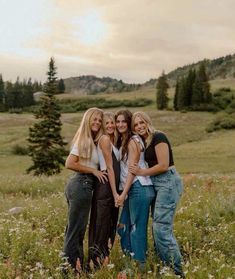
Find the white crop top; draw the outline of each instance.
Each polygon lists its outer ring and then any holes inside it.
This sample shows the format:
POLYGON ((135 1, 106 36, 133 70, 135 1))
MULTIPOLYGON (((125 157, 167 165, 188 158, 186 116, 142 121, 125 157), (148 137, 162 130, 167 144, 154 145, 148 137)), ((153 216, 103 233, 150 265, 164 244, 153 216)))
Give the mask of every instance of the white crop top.
MULTIPOLYGON (((125 160, 121 160, 120 163, 121 172, 120 173, 120 177, 119 190, 123 190, 125 185, 128 173, 128 164, 129 166, 128 160, 124 161, 125 160)), ((141 148, 140 158, 138 164, 139 167, 142 168, 147 168, 147 165, 144 158, 144 144, 142 140, 138 135, 136 135, 132 136, 132 140, 133 139, 140 144, 141 148)), ((135 176, 133 183, 137 180, 144 186, 151 185, 153 184, 151 178, 148 176, 135 176)), ((121 151, 120 152, 121 154, 121 151)))
MULTIPOLYGON (((97 148, 95 147, 92 151, 91 158, 86 159, 84 158, 79 157, 79 161, 81 164, 86 166, 89 167, 93 168, 98 169, 99 165, 99 162, 97 148)), ((79 156, 79 151, 77 146, 75 145, 73 145, 72 150, 71 148, 70 154, 77 156, 79 156)))
MULTIPOLYGON (((106 163, 104 158, 103 153, 99 145, 99 144, 98 142, 97 150, 99 162, 100 168, 101 171, 106 170, 107 170, 107 168, 106 163)), ((111 151, 113 151, 117 160, 120 161, 120 153, 118 149, 112 144, 111 147, 111 151)))

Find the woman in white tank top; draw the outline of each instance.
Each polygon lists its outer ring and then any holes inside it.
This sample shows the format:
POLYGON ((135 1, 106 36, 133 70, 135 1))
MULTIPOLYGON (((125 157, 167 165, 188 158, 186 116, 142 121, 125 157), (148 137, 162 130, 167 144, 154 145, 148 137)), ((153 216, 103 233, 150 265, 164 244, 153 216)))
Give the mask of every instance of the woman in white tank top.
POLYGON ((119 155, 119 151, 115 145, 117 140, 117 133, 116 131, 114 114, 110 112, 105 112, 103 118, 103 125, 104 133, 99 140, 97 147, 97 151, 99 160, 99 164, 101 172, 107 173, 108 181, 96 183, 93 195, 89 231, 89 258, 90 268, 97 267, 108 264, 110 250, 113 245, 115 237, 118 217, 118 209, 115 205, 115 200, 118 196, 118 187, 120 174, 119 155))

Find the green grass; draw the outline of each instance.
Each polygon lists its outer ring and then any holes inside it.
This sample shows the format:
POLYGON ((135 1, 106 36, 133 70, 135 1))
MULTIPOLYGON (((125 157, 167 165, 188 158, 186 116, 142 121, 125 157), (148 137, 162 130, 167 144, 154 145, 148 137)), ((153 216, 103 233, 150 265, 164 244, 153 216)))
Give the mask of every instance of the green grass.
MULTIPOLYGON (((174 156, 177 168, 184 178, 184 193, 178 209, 175 221, 175 232, 184 257, 186 278, 217 278, 222 279, 234 278, 234 264, 235 202, 235 131, 223 131, 207 134, 205 128, 215 115, 204 112, 192 112, 184 113, 168 111, 158 112, 153 106, 142 109, 149 113, 156 128, 165 131, 173 145, 174 156)), ((12 154, 12 149, 15 144, 26 146, 26 139, 29 125, 35 121, 31 114, 0 114, 0 259, 0 278, 8 279, 15 278, 49 278, 62 279, 61 271, 62 263, 61 254, 67 215, 67 207, 64 195, 64 188, 71 172, 64 169, 61 174, 51 177, 35 177, 25 174, 25 170, 30 166, 30 158, 26 156, 19 156, 12 154), (8 210, 15 207, 20 207, 22 211, 17 214, 11 214, 8 210)), ((117 278, 117 272, 129 263, 136 275, 136 266, 123 256, 121 251, 118 236, 111 255, 111 265, 96 272, 91 276, 102 279, 117 278)), ((176 278, 169 269, 160 276, 157 271, 157 265, 161 265, 155 260, 150 226, 149 229, 149 253, 145 278, 176 278)), ((62 115, 63 129, 62 134, 69 143, 72 138, 81 120, 82 113, 72 113, 62 115)), ((85 253, 87 256, 87 242, 85 242, 85 253)), ((84 273, 81 278, 88 278, 84 273)), ((135 111, 140 109, 131 109, 135 111)), ((71 274, 70 278, 74 278, 71 274)))

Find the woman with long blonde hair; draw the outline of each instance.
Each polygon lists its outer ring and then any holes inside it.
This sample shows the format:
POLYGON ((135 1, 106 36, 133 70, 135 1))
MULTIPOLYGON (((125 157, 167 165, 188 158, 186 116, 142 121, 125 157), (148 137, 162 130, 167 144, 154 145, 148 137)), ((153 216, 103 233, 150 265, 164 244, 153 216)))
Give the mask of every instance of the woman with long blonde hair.
POLYGON ((99 163, 96 145, 102 133, 102 125, 103 111, 97 108, 89 108, 84 114, 80 125, 72 141, 72 148, 65 164, 65 168, 75 171, 75 173, 71 178, 66 188, 65 193, 68 205, 68 222, 66 228, 64 243, 64 255, 67 259, 69 263, 76 272, 80 272, 83 266, 84 255, 83 248, 83 242, 88 220, 91 204, 93 191, 97 178, 100 182, 104 182, 107 179, 106 174, 98 170, 99 163))
POLYGON ((150 117, 145 112, 135 112, 132 117, 132 130, 141 137, 146 145, 145 154, 145 160, 148 164, 148 168, 143 168, 134 164, 129 167, 129 171, 135 175, 147 176, 151 176, 153 183, 156 195, 153 217, 153 234, 157 255, 163 263, 172 267, 176 275, 185 278, 182 266, 182 258, 179 247, 173 232, 173 224, 176 208, 182 193, 183 186, 181 178, 175 168, 172 149, 169 141, 167 137, 163 132, 154 130, 150 117))
POLYGON ((119 151, 116 146, 117 138, 117 133, 115 125, 115 117, 113 112, 105 112, 103 116, 103 127, 104 133, 100 138, 97 147, 100 167, 100 171, 107 172, 108 177, 108 181, 96 183, 95 187, 92 202, 89 231, 89 261, 92 266, 97 267, 102 265, 104 266, 108 264, 109 260, 109 254, 114 242, 118 217, 118 209, 115 205, 115 201, 118 196, 118 189, 120 174, 119 155, 119 151))

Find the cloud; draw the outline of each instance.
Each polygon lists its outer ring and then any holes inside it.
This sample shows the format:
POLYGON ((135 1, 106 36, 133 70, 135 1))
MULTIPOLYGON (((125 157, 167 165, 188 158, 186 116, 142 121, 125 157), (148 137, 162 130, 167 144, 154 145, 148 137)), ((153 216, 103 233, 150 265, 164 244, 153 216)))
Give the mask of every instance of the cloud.
POLYGON ((127 0, 112 1, 104 0, 95 0, 91 1, 79 0, 64 1, 60 0, 54 0, 46 7, 47 15, 50 10, 50 17, 44 18, 45 32, 34 34, 31 40, 27 40, 27 48, 32 48, 44 54, 44 59, 54 56, 60 72, 64 77, 86 74, 91 74, 117 77, 130 82, 143 82, 151 78, 156 77, 164 70, 168 72, 176 67, 195 62, 204 58, 214 58, 229 54, 234 52, 235 32, 234 34, 235 21, 234 14, 235 4, 234 0, 212 0, 197 1, 189 0, 127 0), (85 43, 81 38, 81 28, 87 28, 80 24, 82 18, 92 13, 105 27, 105 31, 102 35, 103 40, 98 40, 93 44, 85 43))

